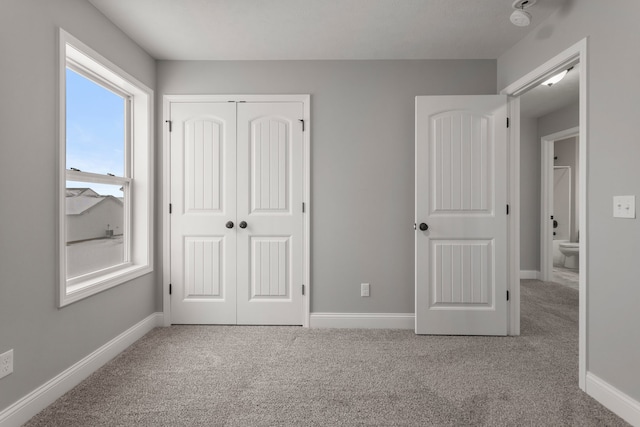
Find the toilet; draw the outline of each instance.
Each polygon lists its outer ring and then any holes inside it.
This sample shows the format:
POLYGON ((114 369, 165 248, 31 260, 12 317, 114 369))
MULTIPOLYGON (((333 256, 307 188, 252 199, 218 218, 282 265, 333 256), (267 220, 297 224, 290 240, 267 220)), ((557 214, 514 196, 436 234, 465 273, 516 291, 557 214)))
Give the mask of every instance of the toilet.
POLYGON ((559 244, 559 250, 565 257, 564 267, 574 269, 579 269, 579 242, 564 242, 559 244))

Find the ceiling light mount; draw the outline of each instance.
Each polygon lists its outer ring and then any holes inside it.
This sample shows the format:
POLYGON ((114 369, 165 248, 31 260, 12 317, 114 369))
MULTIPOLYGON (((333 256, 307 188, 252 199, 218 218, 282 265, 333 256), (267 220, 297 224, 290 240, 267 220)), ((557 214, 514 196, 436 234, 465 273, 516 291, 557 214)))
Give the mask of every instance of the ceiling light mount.
POLYGON ((516 10, 511 14, 510 19, 513 24, 520 27, 525 27, 531 24, 532 17, 530 13, 529 13, 524 10, 534 5, 538 0, 515 0, 512 6, 516 10))
POLYGON ((532 6, 537 3, 537 0, 515 0, 511 6, 515 9, 524 10, 532 6))

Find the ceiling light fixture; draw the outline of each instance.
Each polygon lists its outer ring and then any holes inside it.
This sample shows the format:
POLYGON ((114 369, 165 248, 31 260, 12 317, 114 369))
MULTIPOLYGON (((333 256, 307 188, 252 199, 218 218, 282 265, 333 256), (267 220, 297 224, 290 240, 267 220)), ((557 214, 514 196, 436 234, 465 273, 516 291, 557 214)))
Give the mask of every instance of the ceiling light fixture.
POLYGON ((530 7, 538 1, 536 0, 515 0, 512 6, 516 10, 511 14, 510 19, 513 24, 520 27, 525 27, 531 25, 532 15, 524 10, 530 7))
POLYGON ((570 68, 559 73, 553 76, 540 84, 542 85, 546 85, 550 87, 559 82, 565 77, 568 72, 569 71, 573 69, 573 67, 570 67, 570 68))

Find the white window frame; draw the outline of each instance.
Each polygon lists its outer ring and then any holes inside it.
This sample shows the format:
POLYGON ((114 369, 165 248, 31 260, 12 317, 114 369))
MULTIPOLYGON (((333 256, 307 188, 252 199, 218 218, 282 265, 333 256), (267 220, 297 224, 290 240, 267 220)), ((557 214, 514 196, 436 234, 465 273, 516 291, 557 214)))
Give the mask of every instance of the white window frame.
POLYGON ((58 201, 59 229, 58 235, 59 281, 59 308, 149 273, 153 271, 153 132, 152 124, 153 112, 153 91, 149 88, 67 32, 60 29, 59 38, 59 145, 58 201), (104 175, 87 172, 67 170, 74 165, 66 165, 66 67, 83 76, 108 88, 125 99, 125 160, 124 177, 104 175), (124 186, 124 263, 68 279, 66 272, 66 180, 119 185, 124 186))

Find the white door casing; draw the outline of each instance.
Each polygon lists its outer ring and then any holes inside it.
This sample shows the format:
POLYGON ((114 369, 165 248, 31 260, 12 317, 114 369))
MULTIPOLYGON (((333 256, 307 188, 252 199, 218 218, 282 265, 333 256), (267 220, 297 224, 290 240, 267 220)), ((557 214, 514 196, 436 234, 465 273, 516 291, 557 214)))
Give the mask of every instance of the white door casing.
MULTIPOLYGON (((579 124, 578 129, 579 137, 579 227, 581 231, 580 238, 579 259, 580 265, 587 265, 589 245, 588 231, 585 226, 588 222, 587 172, 588 168, 588 148, 587 109, 589 94, 587 82, 589 81, 588 38, 584 38, 567 48, 501 90, 500 93, 509 96, 512 118, 515 125, 510 128, 510 150, 513 156, 510 161, 510 181, 518 184, 520 175, 519 158, 520 133, 519 129, 520 111, 519 107, 521 95, 559 72, 568 68, 577 63, 581 63, 581 73, 579 84, 579 124)), ((579 331, 578 346, 579 350, 578 373, 579 388, 587 392, 587 360, 586 356, 588 344, 588 268, 580 273, 579 288, 579 331)), ((511 289, 513 293, 510 310, 510 335, 520 335, 520 320, 519 275, 520 269, 519 256, 511 256, 510 264, 511 289)), ((519 226, 519 185, 514 185, 510 193, 511 199, 516 205, 514 210, 516 214, 511 219, 510 254, 517 253, 520 245, 519 226)))
POLYGON ((305 323, 302 290, 304 271, 304 219, 302 209, 304 186, 304 149, 301 118, 305 116, 303 102, 264 102, 246 103, 224 102, 186 102, 171 104, 171 198, 173 206, 171 217, 171 280, 173 292, 171 299, 172 323, 301 325, 305 323))
MULTIPOLYGON (((551 281, 553 274, 553 220, 554 212, 553 199, 554 193, 552 176, 554 168, 554 146, 556 141, 579 136, 579 126, 541 137, 541 198, 540 203, 541 207, 540 263, 540 275, 539 279, 543 281, 551 281)), ((579 214, 577 219, 579 222, 579 214)))
POLYGON ((171 301, 172 323, 236 324, 236 229, 225 226, 230 221, 235 222, 236 212, 236 107, 234 103, 174 103, 171 107, 171 186, 172 202, 171 225, 171 272, 172 294, 171 301))
POLYGON ((238 223, 247 222, 247 227, 238 229, 238 289, 237 294, 238 324, 264 324, 279 325, 302 324, 303 309, 302 298, 303 268, 303 142, 302 125, 299 120, 303 115, 303 103, 238 103, 238 194, 237 207, 238 223))
POLYGON ((416 334, 475 335, 507 335, 507 159, 506 96, 499 95, 478 96, 418 96, 416 100, 416 334), (422 222, 428 226, 427 230, 419 229, 422 222))

